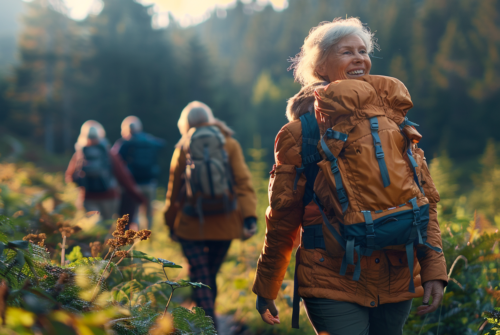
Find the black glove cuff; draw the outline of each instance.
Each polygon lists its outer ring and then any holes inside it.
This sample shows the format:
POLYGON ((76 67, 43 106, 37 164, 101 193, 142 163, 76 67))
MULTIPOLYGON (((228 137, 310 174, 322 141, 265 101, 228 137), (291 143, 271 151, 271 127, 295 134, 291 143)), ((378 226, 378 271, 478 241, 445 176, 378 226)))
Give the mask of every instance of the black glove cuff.
POLYGON ((264 314, 268 309, 275 318, 278 314, 278 313, 274 300, 268 299, 258 296, 257 297, 256 304, 256 308, 260 314, 264 314))
POLYGON ((247 229, 252 229, 252 228, 256 223, 256 218, 254 217, 248 217, 244 219, 244 227, 247 229))

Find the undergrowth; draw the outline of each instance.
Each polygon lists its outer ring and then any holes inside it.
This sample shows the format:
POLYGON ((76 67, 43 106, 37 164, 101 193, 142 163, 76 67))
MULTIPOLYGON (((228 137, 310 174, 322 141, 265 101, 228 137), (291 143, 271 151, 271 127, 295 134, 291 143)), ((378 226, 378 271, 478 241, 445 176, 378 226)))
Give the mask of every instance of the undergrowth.
MULTIPOLYGON (((211 322, 205 323, 204 311, 193 308, 189 291, 199 284, 182 281, 188 276, 187 263, 178 244, 170 240, 162 219, 163 203, 155 202, 156 214, 150 239, 122 249, 129 252, 126 257, 106 258, 105 240, 111 238, 110 222, 99 222, 94 216, 75 210, 76 191, 73 186, 63 184, 61 174, 46 174, 29 165, 10 165, 0 167, 0 240, 3 244, 1 272, 9 291, 8 308, 1 310, 9 328, 23 335, 50 323, 55 330, 82 327, 98 334, 112 331, 119 334, 164 334, 170 332, 187 335, 197 329, 205 334, 214 334, 211 322), (62 222, 70 226, 79 226, 82 230, 67 237, 64 264, 60 262, 62 251, 62 235, 57 225, 62 222), (28 233, 38 237, 33 243, 19 240, 28 233), (99 293, 93 302, 92 295, 97 285, 99 293), (179 267, 163 267, 171 263, 179 267), (176 260, 176 264, 164 260, 176 260)), ((416 298, 404 331, 404 335, 475 334, 500 334, 498 310, 500 296, 498 228, 500 224, 500 217, 489 217, 473 211, 470 205, 475 194, 459 197, 445 158, 433 159, 431 170, 442 199, 438 205, 439 221, 450 280, 441 306, 437 311, 425 317, 416 316, 415 310, 422 300, 416 298)), ((300 317, 301 330, 291 329, 294 256, 288 269, 276 303, 280 313, 281 324, 271 327, 264 324, 255 308, 255 296, 251 291, 258 257, 261 251, 265 232, 264 214, 267 206, 267 187, 266 166, 262 161, 263 149, 255 149, 250 153, 255 158, 250 164, 258 197, 259 233, 248 241, 234 241, 218 276, 218 293, 216 312, 225 322, 220 324, 238 334, 314 334, 302 307, 300 317)), ((4 297, 6 285, 0 286, 0 298, 4 297)))
POLYGON ((113 232, 106 226, 111 223, 97 223, 97 219, 84 213, 77 213, 74 207, 67 203, 75 193, 71 186, 65 186, 59 176, 45 174, 29 165, 20 167, 10 164, 0 166, 0 294, 1 334, 169 334, 215 334, 213 321, 198 308, 190 310, 171 302, 175 291, 191 287, 200 287, 206 285, 167 277, 167 272, 183 267, 163 258, 152 256, 137 249, 141 241, 147 241, 152 235, 150 230, 126 231, 128 215, 118 220, 113 232))

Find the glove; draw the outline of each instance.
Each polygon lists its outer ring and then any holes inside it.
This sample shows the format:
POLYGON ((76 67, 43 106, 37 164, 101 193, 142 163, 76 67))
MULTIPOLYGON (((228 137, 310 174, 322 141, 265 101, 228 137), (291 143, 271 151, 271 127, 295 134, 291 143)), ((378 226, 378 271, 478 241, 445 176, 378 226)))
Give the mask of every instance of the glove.
POLYGON ((257 230, 256 218, 254 217, 248 217, 244 219, 243 230, 243 235, 242 240, 246 240, 250 238, 254 235, 256 234, 257 230))
POLYGON ((256 308, 261 315, 262 319, 267 323, 271 325, 273 325, 276 323, 280 324, 280 321, 278 315, 278 311, 275 304, 274 300, 264 298, 260 296, 257 296, 256 304, 256 308))

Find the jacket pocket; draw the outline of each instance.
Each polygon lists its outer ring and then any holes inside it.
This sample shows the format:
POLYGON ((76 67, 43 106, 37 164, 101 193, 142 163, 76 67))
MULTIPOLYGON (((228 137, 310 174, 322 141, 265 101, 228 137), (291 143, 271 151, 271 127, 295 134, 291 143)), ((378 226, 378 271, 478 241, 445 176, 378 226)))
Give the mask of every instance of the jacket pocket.
POLYGON ((301 204, 304 186, 305 186, 305 179, 302 175, 297 183, 296 187, 294 187, 296 172, 295 165, 276 165, 274 168, 270 178, 268 194, 269 196, 269 202, 272 209, 279 210, 286 209, 301 204), (302 193, 298 191, 302 189, 302 193))
MULTIPOLYGON (((410 280, 410 274, 406 252, 404 251, 387 250, 385 253, 389 262, 389 293, 392 294, 406 292, 408 292, 410 280)), ((415 259, 414 264, 418 261, 415 259)))
POLYGON ((315 250, 313 256, 313 270, 311 274, 313 277, 314 286, 317 288, 327 289, 349 293, 356 293, 358 282, 351 280, 354 270, 354 266, 348 266, 345 277, 340 275, 340 270, 342 261, 342 257, 331 258, 315 250))

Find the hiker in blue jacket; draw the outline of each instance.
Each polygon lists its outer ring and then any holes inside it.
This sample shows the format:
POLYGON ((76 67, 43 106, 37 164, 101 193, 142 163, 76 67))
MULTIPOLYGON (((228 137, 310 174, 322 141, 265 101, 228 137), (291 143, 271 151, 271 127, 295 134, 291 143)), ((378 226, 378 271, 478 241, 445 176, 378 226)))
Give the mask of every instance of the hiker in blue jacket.
MULTIPOLYGON (((165 146, 165 141, 143 132, 142 124, 139 118, 135 116, 128 116, 123 121, 121 125, 121 132, 122 138, 115 143, 112 150, 120 155, 125 162, 139 188, 146 199, 145 207, 148 225, 148 229, 151 229, 152 221, 152 201, 156 196, 157 183, 160 173, 160 168, 158 162, 158 157, 160 150, 165 146)), ((139 204, 126 190, 122 194, 119 215, 130 214, 131 229, 136 229, 138 224, 138 214, 139 204)))

